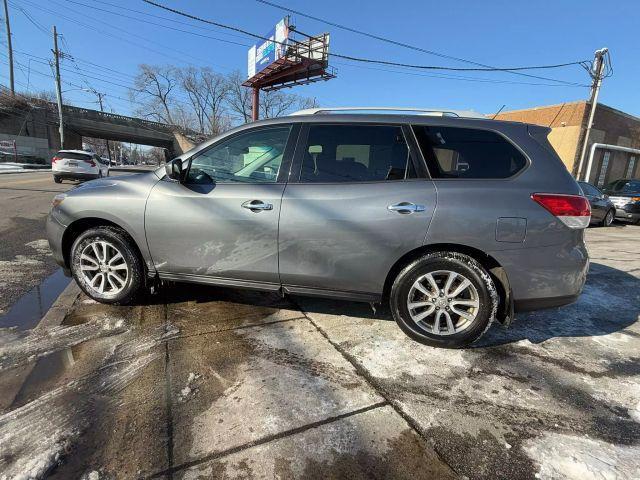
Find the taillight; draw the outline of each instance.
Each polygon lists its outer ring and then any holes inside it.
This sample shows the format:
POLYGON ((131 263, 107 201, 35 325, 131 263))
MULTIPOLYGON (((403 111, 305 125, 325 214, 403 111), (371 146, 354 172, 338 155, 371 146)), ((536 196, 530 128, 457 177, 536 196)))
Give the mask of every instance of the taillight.
POLYGON ((96 165, 94 161, 92 160, 85 160, 85 162, 90 163, 88 164, 92 167, 95 167, 96 165))
POLYGON ((549 193, 536 193, 531 195, 531 198, 547 210, 565 224, 568 228, 579 229, 585 228, 589 225, 591 214, 590 204, 584 196, 578 195, 553 194, 549 193))
POLYGON ((62 160, 62 158, 57 156, 54 156, 52 159, 52 164, 53 164, 58 161, 61 160, 62 160))

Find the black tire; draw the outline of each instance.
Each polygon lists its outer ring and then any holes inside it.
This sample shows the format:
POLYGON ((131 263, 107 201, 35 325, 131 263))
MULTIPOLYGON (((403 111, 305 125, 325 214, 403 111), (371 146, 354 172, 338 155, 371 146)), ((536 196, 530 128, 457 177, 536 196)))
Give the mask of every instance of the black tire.
POLYGON ((54 182, 60 184, 58 183, 62 183, 62 179, 58 176, 54 176, 53 179, 54 177, 54 182))
POLYGON ((87 230, 78 236, 71 248, 70 260, 73 277, 84 293, 93 299, 102 303, 117 304, 128 304, 134 300, 144 285, 144 268, 133 241, 129 235, 121 229, 108 226, 101 226, 87 230), (80 269, 80 258, 84 249, 96 240, 108 242, 120 252, 128 269, 127 276, 121 291, 114 293, 100 293, 90 285, 80 269))
POLYGON ((403 331, 411 338, 421 343, 435 347, 458 348, 466 346, 478 340, 488 328, 495 317, 499 303, 499 298, 497 290, 491 277, 487 272, 476 260, 469 256, 455 252, 434 252, 423 256, 415 260, 405 267, 397 276, 391 288, 390 307, 393 317, 403 331), (477 293, 478 307, 469 309, 476 315, 462 331, 446 335, 433 333, 433 329, 428 329, 413 321, 409 312, 408 301, 410 292, 414 282, 425 274, 444 270, 456 273, 463 276, 471 282, 477 293))
POLYGON ((615 216, 615 212, 613 209, 609 209, 603 218, 599 225, 602 227, 609 227, 613 222, 615 216))

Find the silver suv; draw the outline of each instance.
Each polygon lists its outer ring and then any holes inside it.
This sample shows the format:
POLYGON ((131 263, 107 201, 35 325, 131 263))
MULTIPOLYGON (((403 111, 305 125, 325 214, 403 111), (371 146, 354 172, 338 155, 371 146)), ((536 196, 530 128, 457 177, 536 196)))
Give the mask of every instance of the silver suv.
POLYGON ((138 291, 160 279, 370 302, 388 301, 394 318, 405 333, 423 344, 454 348, 474 342, 495 321, 508 325, 517 310, 553 307, 573 302, 581 292, 589 263, 583 235, 590 218, 589 204, 545 138, 550 129, 532 125, 456 116, 318 113, 267 120, 238 127, 189 151, 155 172, 91 181, 55 198, 46 227, 55 259, 91 298, 106 303, 130 303, 138 291))

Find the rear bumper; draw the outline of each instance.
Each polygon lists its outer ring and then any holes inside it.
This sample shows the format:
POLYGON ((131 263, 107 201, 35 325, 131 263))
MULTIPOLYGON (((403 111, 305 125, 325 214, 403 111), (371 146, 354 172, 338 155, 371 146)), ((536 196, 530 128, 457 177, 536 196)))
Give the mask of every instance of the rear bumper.
POLYGON ((580 241, 564 245, 518 249, 494 252, 489 252, 503 267, 508 277, 513 294, 515 311, 518 311, 555 307, 574 302, 579 296, 584 286, 589 266, 588 254, 584 243, 580 241))
POLYGON ((515 312, 522 312, 545 309, 558 307, 574 303, 579 298, 579 294, 575 295, 558 297, 519 300, 514 302, 514 306, 515 312))
POLYGON ((74 179, 87 180, 91 180, 99 178, 99 174, 74 172, 58 171, 53 171, 53 176, 63 179, 74 179))

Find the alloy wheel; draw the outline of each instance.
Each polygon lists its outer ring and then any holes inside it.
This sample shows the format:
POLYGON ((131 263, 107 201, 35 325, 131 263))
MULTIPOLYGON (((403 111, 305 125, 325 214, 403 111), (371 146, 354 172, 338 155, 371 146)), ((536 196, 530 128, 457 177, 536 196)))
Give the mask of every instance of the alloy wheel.
POLYGON ((464 331, 472 324, 478 314, 480 303, 477 289, 469 279, 460 273, 447 270, 439 270, 420 276, 412 285, 407 300, 407 306, 412 320, 421 328, 437 335, 450 335, 464 331))
POLYGON ((127 284, 129 276, 129 268, 120 250, 111 243, 103 240, 96 240, 85 246, 80 255, 80 268, 81 274, 88 287, 100 295, 113 296, 121 292, 127 284))

